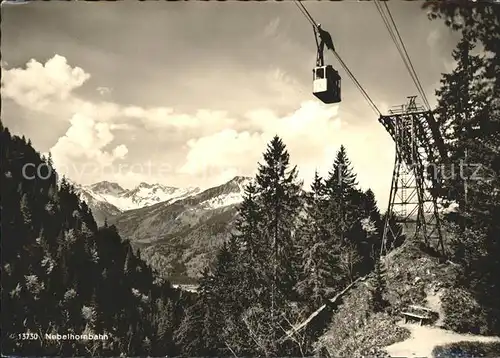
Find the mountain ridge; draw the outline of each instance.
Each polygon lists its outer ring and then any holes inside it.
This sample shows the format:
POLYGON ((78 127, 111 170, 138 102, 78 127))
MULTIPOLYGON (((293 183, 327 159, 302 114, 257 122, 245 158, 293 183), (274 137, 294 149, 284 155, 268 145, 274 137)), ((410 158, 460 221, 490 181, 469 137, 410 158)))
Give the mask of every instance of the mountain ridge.
POLYGON ((158 183, 147 183, 143 182, 131 189, 125 189, 117 183, 104 180, 88 185, 83 185, 72 182, 81 199, 85 201, 92 210, 95 219, 98 225, 103 225, 105 220, 126 211, 138 209, 156 204, 162 202, 172 202, 198 193, 202 190, 198 187, 193 187, 181 188, 163 185, 158 183))
POLYGON ((134 247, 141 249, 141 256, 153 267, 166 277, 197 278, 205 266, 211 262, 221 244, 230 237, 237 214, 238 206, 243 200, 245 187, 254 179, 238 176, 225 183, 172 202, 162 202, 149 206, 120 213, 110 219, 109 223, 115 225, 123 238, 128 239, 134 247))

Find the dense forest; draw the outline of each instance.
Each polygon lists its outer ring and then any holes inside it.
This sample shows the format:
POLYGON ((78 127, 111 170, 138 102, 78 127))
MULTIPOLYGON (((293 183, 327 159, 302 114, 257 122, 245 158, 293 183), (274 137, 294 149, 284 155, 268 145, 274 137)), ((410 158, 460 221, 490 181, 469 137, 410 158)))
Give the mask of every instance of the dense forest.
MULTIPOLYGON (((43 158, 26 138, 13 135, 2 125, 0 129, 1 152, 2 354, 28 355, 167 356, 274 356, 311 354, 312 344, 324 326, 310 327, 299 341, 283 339, 287 331, 357 278, 374 271, 377 278, 371 297, 373 312, 384 309, 383 293, 384 279, 378 264, 384 218, 378 210, 373 192, 359 188, 346 148, 340 147, 326 178, 316 175, 310 189, 305 193, 283 141, 277 136, 267 145, 253 183, 247 186, 234 235, 221 248, 214 263, 204 271, 197 295, 176 290, 143 262, 128 241, 122 239, 114 226, 97 227, 91 212, 66 179, 57 181, 57 174, 53 169, 43 178, 28 179, 22 172, 26 163, 51 168, 51 158, 43 158), (106 340, 50 340, 45 334, 108 335, 106 340)), ((482 173, 480 180, 469 180, 467 186, 455 177, 443 178, 442 199, 458 203, 458 209, 446 217, 448 259, 461 267, 464 273, 456 284, 473 294, 487 314, 486 331, 500 334, 500 287, 496 273, 500 268, 500 154, 500 10, 492 6, 459 7, 438 3, 425 4, 432 18, 442 17, 448 26, 462 35, 453 56, 458 65, 451 73, 443 75, 440 88, 436 92, 439 101, 435 112, 444 136, 449 156, 445 165, 459 161, 466 153, 470 163, 481 163, 482 173), (477 55, 473 50, 479 44, 485 50, 477 55)), ((404 243, 404 235, 388 245, 394 249, 404 243)), ((402 232, 394 222, 394 232, 402 232)))
POLYGON ((471 292, 482 305, 488 317, 487 327, 480 330, 500 334, 500 282, 497 275, 500 268, 500 159, 500 6, 481 4, 476 5, 465 2, 459 2, 463 5, 429 2, 423 6, 429 11, 430 19, 442 19, 453 30, 460 34, 460 40, 452 54, 456 67, 451 73, 443 74, 440 87, 436 92, 438 103, 435 112, 448 149, 448 158, 441 164, 445 167, 453 165, 462 167, 464 175, 444 175, 441 196, 445 201, 458 203, 458 210, 446 217, 451 234, 449 238, 449 256, 452 261, 461 265, 463 274, 458 285, 471 292))
POLYGON ((206 270, 200 284, 199 294, 195 296, 173 289, 168 282, 162 282, 131 248, 130 243, 121 239, 114 226, 97 226, 87 205, 79 200, 74 188, 64 178, 57 184, 55 170, 48 179, 23 175, 23 166, 31 162, 37 167, 51 168, 51 159, 41 157, 26 139, 11 135, 2 125, 2 222, 3 252, 2 289, 4 350, 21 354, 48 354, 171 355, 180 353, 190 355, 227 355, 229 349, 242 354, 279 354, 283 348, 276 343, 291 323, 305 317, 327 298, 359 276, 372 271, 380 245, 380 233, 383 220, 377 208, 373 192, 359 190, 345 148, 340 148, 329 176, 324 180, 316 175, 311 191, 304 194, 295 168, 290 168, 289 156, 282 141, 277 136, 269 144, 254 184, 249 185, 239 212, 237 232, 221 249, 213 266, 206 270), (78 341, 45 339, 46 335, 61 332, 79 334, 107 334, 110 339, 92 341, 91 345, 78 341), (18 334, 31 333, 22 340, 18 334))
POLYGON ((150 268, 133 252, 129 242, 122 240, 114 227, 97 227, 92 215, 85 202, 80 202, 71 185, 64 178, 57 184, 55 172, 42 174, 45 179, 28 180, 31 175, 23 175, 23 166, 28 163, 44 169, 43 163, 50 164, 50 158, 41 158, 26 139, 11 135, 8 129, 1 126, 2 155, 1 160, 2 190, 1 194, 2 270, 2 349, 4 354, 31 355, 121 355, 156 355, 175 354, 176 350, 172 329, 178 325, 184 314, 183 308, 192 300, 187 293, 174 290, 168 283, 157 279, 150 268), (46 334, 108 335, 108 340, 46 340, 46 334))

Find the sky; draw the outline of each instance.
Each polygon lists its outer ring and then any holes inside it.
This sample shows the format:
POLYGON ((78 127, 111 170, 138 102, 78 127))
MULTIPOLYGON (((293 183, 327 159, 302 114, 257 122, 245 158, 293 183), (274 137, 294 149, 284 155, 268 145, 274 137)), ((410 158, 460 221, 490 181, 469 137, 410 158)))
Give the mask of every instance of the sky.
MULTIPOLYGON (((125 2, 40 2, 2 6, 2 121, 13 133, 26 136, 41 153, 51 153, 56 169, 77 183, 88 184, 104 180, 115 181, 127 189, 144 182, 180 187, 195 186, 204 188, 221 184, 237 175, 253 176, 267 144, 275 134, 282 138, 305 186, 309 185, 316 169, 324 176, 331 168, 340 144, 345 146, 361 188, 373 190, 381 208, 387 205, 394 159, 394 144, 360 93, 331 53, 325 53, 325 61, 338 69, 342 79, 342 103, 333 105, 322 104, 312 94, 312 69, 315 63, 316 47, 311 26, 292 2, 125 2)), ((304 3, 311 14, 332 36, 337 52, 380 110, 404 103, 417 92, 373 2, 308 2, 304 3)), ((443 72, 449 72, 454 65, 450 55, 458 39, 439 21, 429 21, 419 2, 390 2, 389 6, 429 101, 435 103, 434 93, 443 72)))

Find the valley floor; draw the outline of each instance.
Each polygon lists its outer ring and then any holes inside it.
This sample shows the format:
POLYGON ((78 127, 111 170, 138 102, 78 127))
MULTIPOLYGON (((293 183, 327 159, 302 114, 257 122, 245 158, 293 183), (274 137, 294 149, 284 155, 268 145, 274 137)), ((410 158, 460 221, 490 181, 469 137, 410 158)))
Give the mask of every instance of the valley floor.
POLYGON ((484 343, 491 342, 500 342, 500 337, 493 337, 465 334, 461 334, 435 327, 429 326, 421 326, 417 324, 406 324, 400 323, 399 326, 408 329, 411 333, 411 337, 404 341, 396 343, 385 348, 385 351, 392 357, 432 357, 432 352, 435 347, 452 343, 462 342, 466 341, 471 342, 480 342, 484 343))

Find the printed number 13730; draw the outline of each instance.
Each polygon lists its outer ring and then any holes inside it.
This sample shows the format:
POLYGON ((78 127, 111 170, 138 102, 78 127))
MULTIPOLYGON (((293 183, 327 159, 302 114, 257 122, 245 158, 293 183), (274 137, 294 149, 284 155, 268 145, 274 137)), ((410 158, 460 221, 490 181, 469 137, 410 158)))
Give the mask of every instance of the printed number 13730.
POLYGON ((40 336, 36 333, 19 333, 18 335, 18 339, 21 340, 37 340, 39 337, 40 336))

